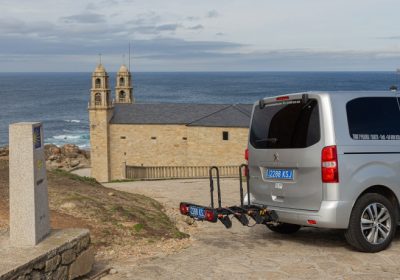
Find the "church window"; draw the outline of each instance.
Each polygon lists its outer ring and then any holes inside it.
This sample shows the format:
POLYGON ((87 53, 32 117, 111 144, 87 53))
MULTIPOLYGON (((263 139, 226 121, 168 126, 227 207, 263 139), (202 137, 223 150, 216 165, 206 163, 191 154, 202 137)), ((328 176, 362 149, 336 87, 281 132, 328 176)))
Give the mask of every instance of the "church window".
POLYGON ((125 80, 122 76, 119 80, 119 85, 121 86, 125 86, 125 80))
POLYGON ((223 140, 227 141, 228 139, 229 141, 229 132, 227 131, 223 131, 222 136, 223 140))
POLYGON ((97 78, 95 81, 95 88, 101 88, 101 79, 97 78))
POLYGON ((95 105, 101 105, 102 101, 101 93, 96 93, 95 96, 95 105))
POLYGON ((126 97, 126 93, 123 91, 122 90, 119 94, 119 100, 123 102, 124 102, 126 97))

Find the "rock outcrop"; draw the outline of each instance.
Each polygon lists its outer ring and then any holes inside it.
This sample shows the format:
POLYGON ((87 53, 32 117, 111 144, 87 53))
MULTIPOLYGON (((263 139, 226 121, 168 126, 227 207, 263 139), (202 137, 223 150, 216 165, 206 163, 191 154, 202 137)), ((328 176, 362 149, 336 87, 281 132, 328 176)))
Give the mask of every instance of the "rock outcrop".
MULTIPOLYGON (((45 149, 46 165, 48 169, 62 169, 68 171, 79 168, 90 167, 90 152, 85 150, 80 149, 78 146, 71 144, 66 144, 63 146, 59 147, 53 144, 46 144, 45 149)), ((8 158, 9 154, 9 149, 6 145, 6 147, 0 147, 0 158, 8 158)))
POLYGON ((8 157, 9 153, 9 149, 7 145, 6 147, 0 147, 0 157, 8 157))
POLYGON ((48 169, 61 169, 69 171, 69 170, 86 167, 90 167, 90 152, 85 150, 80 149, 78 146, 71 144, 66 144, 63 146, 59 147, 55 145, 51 144, 47 144, 45 147, 46 164, 48 169))

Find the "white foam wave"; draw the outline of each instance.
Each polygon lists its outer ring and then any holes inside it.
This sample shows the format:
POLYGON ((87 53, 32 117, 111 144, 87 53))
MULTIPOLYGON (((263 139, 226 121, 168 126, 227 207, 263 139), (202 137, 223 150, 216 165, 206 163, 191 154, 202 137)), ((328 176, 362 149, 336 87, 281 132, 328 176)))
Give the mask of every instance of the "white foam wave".
POLYGON ((66 122, 73 123, 79 123, 82 121, 78 120, 65 120, 66 122))
POLYGON ((52 137, 54 138, 52 139, 61 140, 70 140, 79 139, 82 137, 79 135, 57 135, 52 137))

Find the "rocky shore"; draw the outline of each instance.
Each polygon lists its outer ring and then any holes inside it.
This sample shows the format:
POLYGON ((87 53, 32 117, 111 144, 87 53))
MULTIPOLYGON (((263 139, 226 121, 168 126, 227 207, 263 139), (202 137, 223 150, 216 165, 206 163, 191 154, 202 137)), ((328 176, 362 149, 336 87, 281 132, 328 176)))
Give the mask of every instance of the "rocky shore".
MULTIPOLYGON (((59 147, 53 144, 45 144, 45 149, 46 165, 49 170, 60 169, 68 171, 80 168, 90 167, 90 152, 85 150, 80 149, 78 146, 71 144, 66 144, 59 147)), ((9 153, 9 147, 0 147, 0 157, 8 157, 9 153)))

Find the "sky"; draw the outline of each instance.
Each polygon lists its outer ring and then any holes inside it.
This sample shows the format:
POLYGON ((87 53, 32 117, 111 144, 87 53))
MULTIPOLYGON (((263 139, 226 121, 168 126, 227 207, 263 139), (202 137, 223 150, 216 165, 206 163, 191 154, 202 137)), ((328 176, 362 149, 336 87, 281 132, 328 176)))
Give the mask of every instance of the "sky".
POLYGON ((122 63, 129 64, 128 47, 131 41, 131 70, 136 71, 393 71, 400 66, 400 0, 201 0, 97 0, 0 0, 0 72, 83 72, 92 71, 98 62, 100 52, 102 61, 109 72, 117 71, 122 63))

